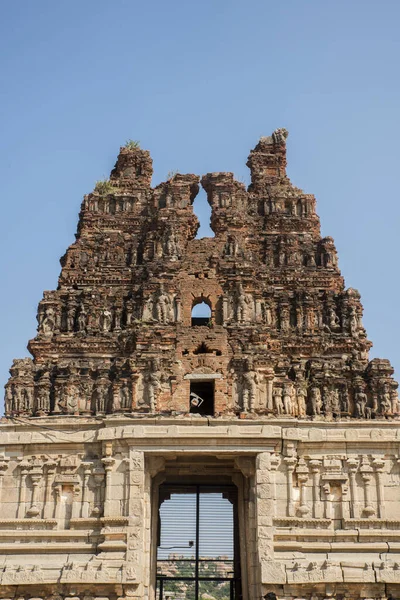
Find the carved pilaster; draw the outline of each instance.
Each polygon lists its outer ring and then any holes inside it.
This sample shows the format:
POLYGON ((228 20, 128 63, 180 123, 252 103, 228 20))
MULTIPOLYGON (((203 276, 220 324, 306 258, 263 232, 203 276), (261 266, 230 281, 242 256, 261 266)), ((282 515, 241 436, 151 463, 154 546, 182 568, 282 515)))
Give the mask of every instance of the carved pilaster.
POLYGON ((89 486, 89 480, 92 472, 92 468, 93 464, 90 462, 82 462, 83 476, 82 493, 81 516, 83 518, 89 517, 89 502, 88 498, 89 486))
POLYGON ((367 456, 363 455, 361 463, 360 470, 364 484, 364 499, 365 505, 363 511, 364 516, 368 518, 374 515, 376 511, 372 505, 371 498, 371 482, 373 475, 373 469, 369 463, 367 456))
MULTIPOLYGON (((148 564, 149 556, 144 554, 150 552, 150 539, 144 545, 145 525, 145 518, 150 519, 149 511, 145 512, 145 476, 144 453, 130 448, 129 455, 130 464, 129 469, 129 524, 127 530, 127 542, 126 563, 128 566, 125 572, 126 583, 135 583, 141 581, 143 565, 148 564)), ((150 532, 150 523, 148 523, 147 531, 150 532)), ((147 494, 151 491, 147 489, 147 494)))
POLYGON ((378 517, 384 520, 385 516, 385 510, 384 487, 383 476, 384 472, 385 462, 383 458, 377 457, 373 459, 373 467, 375 470, 377 481, 377 490, 378 512, 378 517))
POLYGON ((54 503, 52 502, 53 496, 53 488, 54 478, 56 471, 57 463, 50 459, 44 464, 46 475, 46 483, 44 499, 43 508, 43 518, 47 519, 53 517, 54 513, 54 503))
POLYGON ((26 491, 26 481, 29 471, 30 466, 28 460, 22 460, 19 465, 20 475, 19 499, 17 511, 17 518, 23 518, 25 515, 26 491))
POLYGON ((320 476, 321 460, 314 459, 309 462, 310 469, 312 474, 313 489, 312 487, 313 501, 313 509, 312 513, 314 518, 320 518, 322 515, 320 496, 320 476))
POLYGON ((30 467, 30 477, 32 485, 31 505, 27 511, 25 516, 32 517, 36 517, 41 514, 41 510, 38 504, 40 487, 39 489, 39 485, 43 476, 43 464, 39 459, 34 459, 30 467))
POLYGON ((298 464, 296 468, 297 479, 299 484, 300 492, 300 503, 299 507, 297 511, 300 517, 304 517, 308 514, 310 509, 307 505, 306 498, 306 485, 309 476, 307 464, 303 458, 300 458, 298 464))
POLYGON ((293 456, 288 456, 284 458, 287 469, 287 516, 294 516, 295 513, 293 495, 293 475, 295 467, 297 462, 297 458, 293 456))
POLYGON ((349 474, 350 488, 350 514, 351 518, 359 518, 358 490, 357 489, 356 474, 358 469, 359 463, 358 459, 352 458, 348 458, 347 462, 349 474))
POLYGON ((2 498, 3 478, 8 467, 9 461, 9 457, 5 457, 4 455, 0 457, 0 504, 2 500, 2 498))
POLYGON ((94 487, 95 485, 94 494, 94 504, 92 512, 92 515, 96 517, 102 516, 103 512, 103 494, 105 471, 101 468, 98 467, 93 469, 94 487))
POLYGON ((106 477, 105 489, 104 512, 104 516, 112 516, 111 502, 112 500, 112 475, 113 467, 115 463, 115 459, 111 456, 106 456, 101 460, 104 466, 106 477))

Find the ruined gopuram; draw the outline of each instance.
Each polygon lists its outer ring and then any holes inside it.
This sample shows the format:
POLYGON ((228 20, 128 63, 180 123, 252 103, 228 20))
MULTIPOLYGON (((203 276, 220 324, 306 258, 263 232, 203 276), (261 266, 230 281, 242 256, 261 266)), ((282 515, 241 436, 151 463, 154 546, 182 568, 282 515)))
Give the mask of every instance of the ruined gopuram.
POLYGON ((46 291, 38 306, 38 332, 28 347, 33 358, 14 359, 5 393, 5 415, 0 424, 0 598, 24 600, 275 600, 391 600, 400 599, 400 432, 397 387, 389 360, 370 358, 359 291, 344 286, 332 237, 321 238, 315 198, 292 185, 286 174, 286 130, 278 129, 269 137, 262 137, 248 157, 251 186, 236 181, 232 173, 176 174, 152 189, 152 161, 148 151, 131 142, 121 149, 109 179, 98 183, 82 202, 76 239, 61 259, 62 268, 56 291, 46 291), (212 210, 211 224, 215 237, 195 239, 199 224, 192 207, 201 184, 212 210))

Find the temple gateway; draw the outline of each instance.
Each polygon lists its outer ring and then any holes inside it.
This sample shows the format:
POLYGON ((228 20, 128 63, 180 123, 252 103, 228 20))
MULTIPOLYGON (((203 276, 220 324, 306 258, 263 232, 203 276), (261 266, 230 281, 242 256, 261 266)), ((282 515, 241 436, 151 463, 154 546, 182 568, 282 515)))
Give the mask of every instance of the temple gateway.
POLYGON ((389 360, 368 358, 370 346, 363 324, 359 291, 344 286, 332 237, 321 238, 315 198, 292 185, 285 172, 287 131, 279 128, 269 137, 262 137, 248 157, 252 185, 247 188, 230 173, 176 174, 152 189, 152 162, 149 152, 130 141, 121 150, 109 180, 97 182, 93 192, 84 197, 75 240, 61 260, 62 269, 56 291, 45 291, 38 308, 38 332, 28 347, 33 358, 14 359, 5 393, 6 417, 0 422, 0 598, 24 600, 314 600, 400 599, 400 432, 397 387, 389 360), (202 185, 212 210, 211 224, 215 237, 195 239, 199 224, 192 205, 202 185))

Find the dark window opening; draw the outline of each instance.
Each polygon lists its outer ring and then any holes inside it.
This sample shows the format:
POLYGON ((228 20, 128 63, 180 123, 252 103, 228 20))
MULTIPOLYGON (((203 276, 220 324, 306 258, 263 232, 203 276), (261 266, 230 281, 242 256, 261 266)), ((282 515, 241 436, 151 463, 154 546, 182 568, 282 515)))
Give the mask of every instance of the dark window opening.
POLYGON ((210 416, 214 415, 214 381, 190 381, 190 413, 210 416))
POLYGON ((160 486, 160 496, 157 559, 157 600, 200 600, 204 598, 212 598, 224 600, 240 600, 241 596, 237 491, 236 486, 165 484, 160 486))
POLYGON ((211 323, 211 308, 205 301, 195 304, 192 310, 191 323, 192 326, 209 326, 211 323))

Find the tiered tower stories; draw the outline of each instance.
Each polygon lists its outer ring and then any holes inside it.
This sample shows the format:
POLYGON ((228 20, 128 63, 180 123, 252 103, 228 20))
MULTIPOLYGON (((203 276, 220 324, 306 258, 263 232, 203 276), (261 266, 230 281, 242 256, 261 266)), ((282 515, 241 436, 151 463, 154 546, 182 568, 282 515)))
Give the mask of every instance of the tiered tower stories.
POLYGON ((393 370, 388 360, 368 360, 369 342, 362 324, 362 307, 358 290, 344 287, 332 237, 321 238, 314 197, 293 186, 286 175, 286 130, 276 130, 271 137, 262 138, 248 158, 252 181, 248 190, 229 173, 211 173, 200 178, 212 209, 213 238, 195 239, 198 223, 192 207, 201 182, 199 176, 176 174, 167 181, 151 189, 152 163, 148 150, 122 148, 109 181, 100 183, 83 201, 76 240, 61 259, 62 269, 57 290, 45 292, 38 310, 38 336, 28 344, 34 358, 14 361, 6 391, 6 415, 11 416, 136 414, 183 415, 190 414, 190 375, 216 374, 214 402, 209 402, 207 414, 215 417, 246 418, 287 416, 305 419, 385 419, 398 414, 397 385, 392 378, 393 370), (192 327, 192 308, 202 301, 210 307, 210 319, 192 327))
POLYGON ((230 173, 178 174, 152 189, 152 161, 149 152, 132 143, 122 148, 110 177, 83 198, 76 239, 62 258, 58 289, 45 292, 38 309, 38 334, 28 345, 33 358, 14 359, 5 393, 5 418, 0 426, 0 499, 3 517, 0 521, 0 598, 60 597, 155 598, 157 522, 156 491, 162 478, 209 481, 227 476, 238 488, 242 599, 279 598, 400 598, 400 453, 399 402, 392 367, 387 359, 369 359, 370 344, 363 326, 360 293, 344 286, 332 237, 321 238, 315 198, 292 185, 286 174, 286 129, 277 129, 271 136, 262 138, 247 158, 252 180, 248 189, 230 173), (216 237, 195 239, 199 224, 192 207, 201 185, 212 209, 211 226, 216 237), (196 316, 196 305, 205 305, 209 315, 196 316))

